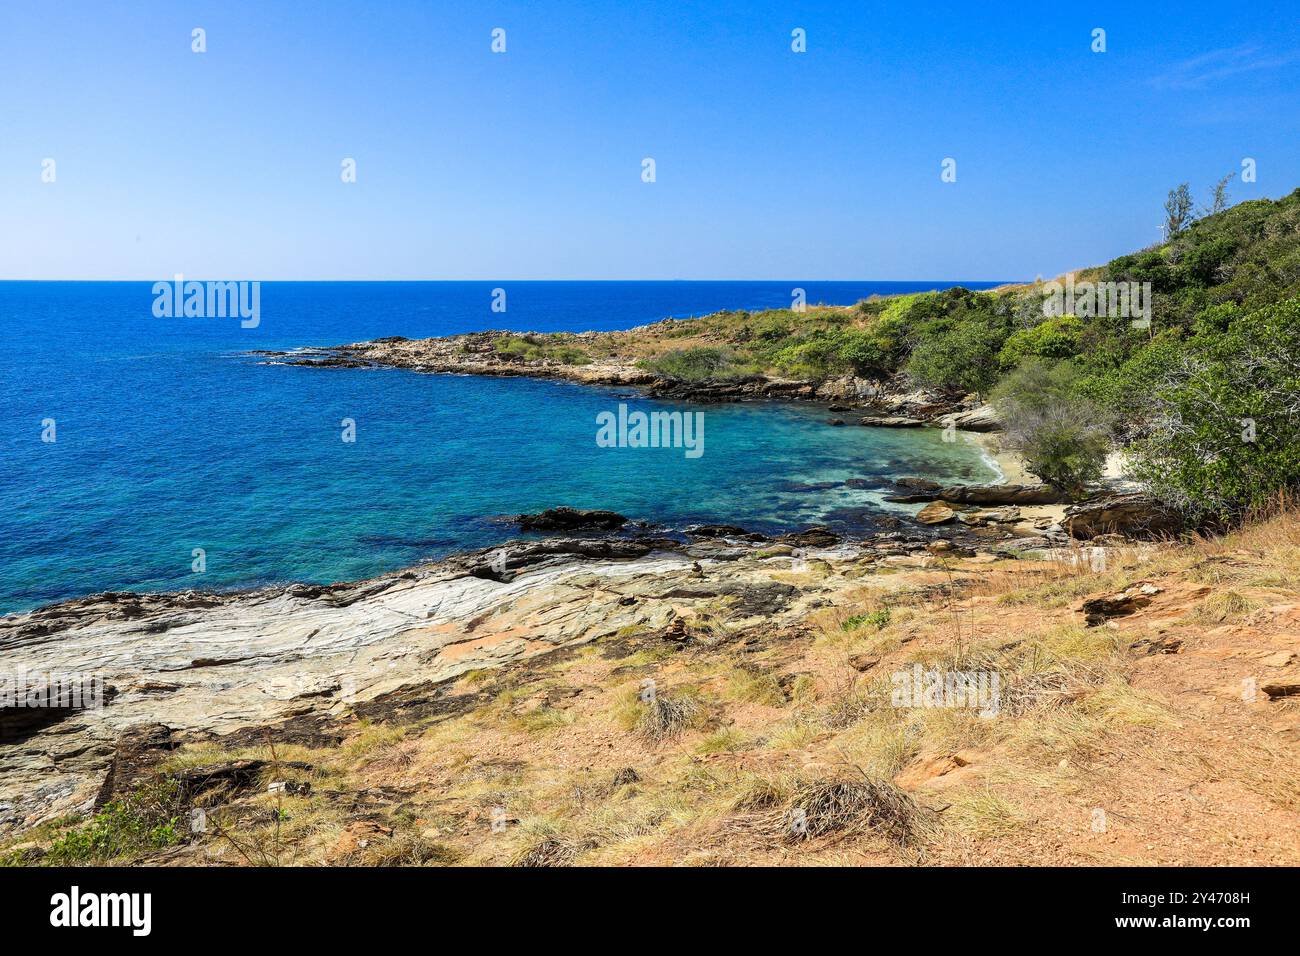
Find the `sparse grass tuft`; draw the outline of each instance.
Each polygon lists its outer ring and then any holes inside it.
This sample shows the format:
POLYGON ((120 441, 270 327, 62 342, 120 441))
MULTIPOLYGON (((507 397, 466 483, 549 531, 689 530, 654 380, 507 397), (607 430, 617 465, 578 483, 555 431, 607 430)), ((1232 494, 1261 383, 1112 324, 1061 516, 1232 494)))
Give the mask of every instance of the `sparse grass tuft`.
POLYGON ((745 735, 731 728, 723 728, 707 736, 696 748, 696 753, 707 754, 733 752, 743 749, 749 744, 745 735))
POLYGON ((735 668, 728 676, 728 695, 741 702, 760 704, 770 707, 783 707, 788 701, 777 679, 774 675, 743 668, 735 668))
POLYGON ((869 776, 859 771, 827 779, 797 782, 782 806, 761 814, 754 823, 772 839, 790 844, 826 838, 832 842, 874 832, 900 845, 914 844, 931 830, 930 812, 921 807, 904 791, 890 782, 869 776))
POLYGON ((512 865, 518 867, 564 867, 572 865, 574 861, 582 852, 595 848, 597 842, 590 840, 576 840, 551 836, 526 848, 512 861, 512 865))
POLYGON ((695 725, 703 714, 701 703, 696 697, 683 693, 673 696, 657 693, 648 700, 639 700, 640 708, 634 730, 640 737, 652 742, 659 742, 673 738, 695 725))
POLYGON ((944 815, 946 821, 962 832, 976 839, 986 839, 1008 836, 1024 825, 1024 817, 1020 810, 1007 800, 987 788, 955 795, 954 803, 944 815))
POLYGON ((1217 625, 1236 619, 1260 607, 1260 603, 1231 590, 1214 593, 1196 606, 1188 617, 1193 622, 1206 625, 1217 625))

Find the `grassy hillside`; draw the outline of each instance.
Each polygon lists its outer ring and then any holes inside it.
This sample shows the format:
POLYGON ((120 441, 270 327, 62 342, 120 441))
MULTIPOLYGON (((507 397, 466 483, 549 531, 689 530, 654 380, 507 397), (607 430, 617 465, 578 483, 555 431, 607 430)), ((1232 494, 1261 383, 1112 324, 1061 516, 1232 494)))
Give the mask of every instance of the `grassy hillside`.
POLYGON ((1053 483, 1081 487, 1099 475, 1107 447, 1118 442, 1129 454, 1131 473, 1195 524, 1236 520, 1300 483, 1300 193, 1299 189, 1281 200, 1248 201, 1192 223, 1166 242, 1074 275, 1074 282, 1135 283, 1150 291, 1150 324, 1134 324, 1131 315, 1053 314, 1044 305, 1051 287, 1045 282, 978 293, 965 289, 865 300, 852 307, 718 313, 704 318, 658 324, 637 335, 641 367, 672 378, 696 382, 762 374, 817 381, 850 374, 958 396, 972 392, 992 397, 1011 422, 1008 439, 1029 461, 1030 470, 1053 483))

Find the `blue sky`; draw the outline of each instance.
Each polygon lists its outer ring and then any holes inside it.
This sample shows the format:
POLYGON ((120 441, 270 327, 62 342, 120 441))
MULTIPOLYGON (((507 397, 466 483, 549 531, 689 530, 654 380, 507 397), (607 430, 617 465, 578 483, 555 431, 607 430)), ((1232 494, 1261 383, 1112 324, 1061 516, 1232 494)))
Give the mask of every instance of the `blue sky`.
POLYGON ((1012 279, 1092 264, 1156 241, 1164 194, 1185 179, 1199 196, 1246 157, 1257 160, 1258 182, 1232 184, 1233 199, 1282 196, 1300 184, 1300 13, 1293 2, 1131 4, 1026 4, 1030 13, 988 3, 547 2, 73 2, 22 4, 5 1, 0 24, 0 278, 160 279, 178 272, 200 279, 1012 279), (357 183, 342 183, 339 164, 349 156, 357 161, 357 183), (207 53, 191 53, 192 28, 206 29, 207 53), (507 53, 490 52, 494 27, 506 29, 507 53), (957 182, 941 182, 941 161, 957 160, 957 182), (806 29, 807 53, 790 51, 795 27, 806 29), (640 180, 645 156, 656 160, 656 183, 640 180), (1090 51, 1096 27, 1106 29, 1106 53, 1090 51), (56 182, 40 181, 45 158, 55 159, 56 182))

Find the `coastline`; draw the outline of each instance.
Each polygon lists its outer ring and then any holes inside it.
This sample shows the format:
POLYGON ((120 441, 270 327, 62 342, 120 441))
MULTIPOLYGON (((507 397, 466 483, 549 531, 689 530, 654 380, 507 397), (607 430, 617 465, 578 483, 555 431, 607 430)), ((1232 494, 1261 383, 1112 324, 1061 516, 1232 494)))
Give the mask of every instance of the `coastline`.
MULTIPOLYGON (((305 860, 329 863, 380 860, 397 828, 418 846, 452 844, 476 862, 512 863, 526 853, 552 852, 554 840, 482 839, 485 783, 494 801, 554 799, 548 784, 526 774, 541 763, 584 768, 562 785, 563 794, 647 793, 678 800, 685 779, 674 754, 702 772, 765 773, 792 759, 813 776, 832 779, 845 748, 865 746, 852 727, 877 721, 909 735, 895 708, 863 709, 864 694, 893 676, 950 659, 954 608, 960 608, 961 632, 1002 673, 1017 674, 1040 654, 1035 633, 1082 635, 1076 686, 1058 700, 1048 687, 1051 707, 1071 707, 1075 694, 1115 694, 1114 685, 1096 686, 1095 648, 1080 630, 1092 607, 1119 608, 1101 633, 1112 668, 1129 667, 1127 651, 1152 638, 1140 603, 1160 594, 1156 614, 1179 617, 1198 596, 1136 551, 1118 595, 1088 597, 1116 582, 1088 576, 1106 568, 1106 548, 1129 547, 1113 533, 1076 548, 1063 504, 1048 504, 1017 455, 1002 448, 979 407, 927 404, 929 396, 882 391, 829 397, 807 382, 725 383, 709 401, 809 401, 836 415, 856 409, 915 412, 900 426, 864 420, 861 427, 954 427, 998 475, 997 483, 940 486, 922 476, 898 476, 896 502, 918 510, 885 516, 879 529, 849 538, 822 527, 770 536, 722 524, 670 532, 609 512, 546 512, 516 522, 572 535, 513 540, 359 581, 326 585, 297 584, 223 593, 99 594, 0 618, 0 647, 23 674, 94 674, 104 687, 100 707, 0 712, 0 738, 15 745, 0 784, 0 852, 30 863, 49 853, 41 825, 92 813, 159 779, 175 780, 187 803, 233 816, 283 798, 304 835, 305 860), (685 746, 643 735, 641 697, 647 681, 668 699, 700 701, 698 721, 680 732, 685 746), (516 783, 496 784, 498 767, 523 768, 516 783), (1048 599, 1021 597, 1040 579, 1048 599)), ((1004 753, 935 736, 901 761, 881 756, 882 779, 907 800, 946 807, 946 790, 1016 766, 1004 753)), ((187 830, 176 846, 141 858, 195 865, 240 863, 218 841, 187 830)), ((1033 732, 1042 718, 1013 704, 998 720, 1033 732)), ((597 370, 582 384, 626 384, 639 370, 597 370)), ((930 847, 938 861, 960 862, 965 851, 960 841, 930 847)), ((1012 845, 1028 859, 1070 859, 1068 852, 1012 845)), ((417 371, 478 375, 460 362, 417 371)), ((739 795, 726 786, 720 813, 727 820, 739 795)), ((583 808, 547 803, 564 820, 583 808)), ((1177 678, 1189 687, 1205 683, 1199 672, 1177 678)), ((512 367, 498 374, 531 375, 534 369, 512 367)), ((572 378, 548 368, 536 378, 572 378)))
MULTIPOLYGON (((15 664, 32 672, 79 672, 90 660, 109 691, 105 705, 25 730, 13 770, 0 783, 0 802, 12 808, 0 831, 26 827, 62 812, 87 810, 114 763, 113 750, 140 722, 161 722, 182 739, 249 733, 249 728, 286 721, 329 723, 420 687, 442 687, 472 671, 501 668, 636 629, 662 632, 684 614, 696 615, 718 600, 736 601, 732 614, 748 626, 782 626, 804 617, 831 593, 852 590, 875 573, 933 568, 943 555, 986 555, 1020 535, 1035 535, 1043 508, 1025 505, 1010 515, 930 527, 912 515, 884 514, 886 529, 847 539, 820 527, 771 538, 731 527, 672 538, 639 535, 514 540, 362 580, 326 585, 299 584, 222 592, 108 593, 72 599, 0 618, 0 644, 15 664), (86 757, 63 764, 51 785, 48 747, 80 748, 86 757), (820 569, 814 588, 802 582, 810 565, 820 569)), ((835 383, 832 395, 813 383, 758 378, 744 382, 690 387, 690 398, 717 401, 806 401, 832 410, 925 410, 931 427, 970 407, 851 381, 835 383)), ((396 366, 423 372, 561 378, 589 385, 636 385, 660 395, 674 390, 662 378, 624 364, 569 368, 487 363, 455 356, 447 362, 392 360, 390 340, 379 340, 385 361, 356 357, 357 344, 333 359, 334 350, 301 350, 273 357, 318 367, 396 366)), ((989 432, 962 431, 1008 485, 1025 475, 1017 456, 999 450, 989 432)))
POLYGON ((984 432, 980 433, 966 433, 968 440, 979 446, 985 461, 998 471, 1000 476, 995 483, 1002 484, 1035 484, 1039 480, 1026 470, 1024 459, 1018 453, 1001 447, 997 433, 984 432))

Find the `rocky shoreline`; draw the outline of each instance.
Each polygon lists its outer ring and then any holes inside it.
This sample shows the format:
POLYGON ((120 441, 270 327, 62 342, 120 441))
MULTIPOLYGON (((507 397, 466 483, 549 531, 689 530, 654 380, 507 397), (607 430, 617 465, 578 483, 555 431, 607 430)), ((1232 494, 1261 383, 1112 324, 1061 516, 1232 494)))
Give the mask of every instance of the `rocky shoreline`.
MULTIPOLYGON (((1100 547, 1121 543, 1125 523, 1157 536, 1164 530, 1132 497, 1071 504, 1048 487, 1018 483, 942 486, 923 478, 899 478, 886 500, 925 505, 915 516, 882 515, 874 531, 850 538, 820 526, 774 535, 725 524, 660 529, 613 512, 560 508, 514 518, 521 532, 535 535, 356 582, 290 585, 229 593, 100 593, 0 618, 0 651, 15 674, 92 675, 104 685, 102 703, 93 707, 0 706, 0 737, 7 755, 0 781, 0 836, 101 805, 137 757, 138 740, 164 740, 169 748, 196 741, 230 739, 272 726, 304 733, 414 694, 431 706, 457 677, 635 631, 669 634, 722 601, 733 624, 766 628, 792 627, 835 594, 882 570, 940 568, 948 558, 1077 557, 1081 540, 1100 547)), ((624 359, 578 365, 501 359, 494 343, 506 333, 479 333, 420 341, 391 338, 333 348, 259 354, 265 362, 320 368, 402 368, 424 372, 561 378, 585 384, 646 386, 648 395, 704 401, 799 400, 825 402, 831 411, 870 410, 862 419, 899 418, 885 427, 951 426, 987 434, 997 423, 978 404, 949 402, 854 379, 818 384, 761 378, 689 385, 647 373, 624 359)))
MULTIPOLYGON (((79 598, 0 619, 0 649, 13 671, 34 675, 94 674, 104 685, 103 705, 91 708, 0 708, 0 733, 8 754, 0 785, 0 836, 70 812, 86 812, 104 799, 104 786, 122 760, 122 740, 135 739, 140 727, 163 725, 173 745, 249 733, 251 727, 330 720, 418 685, 436 690, 469 671, 492 668, 633 630, 666 631, 676 620, 724 599, 734 620, 773 627, 790 625, 833 594, 882 569, 939 567, 947 558, 1041 556, 1073 547, 1068 535, 1053 518, 1029 518, 1022 507, 944 503, 922 478, 899 490, 931 496, 939 512, 860 539, 846 539, 823 526, 772 536, 729 525, 703 525, 668 533, 609 511, 559 509, 515 518, 521 528, 560 536, 518 539, 363 581, 325 585, 298 584, 239 592, 108 593, 79 598), (821 571, 809 586, 780 578, 821 571)), ((983 486, 1019 493, 1023 486, 983 486)))
MULTIPOLYGON (((860 425, 879 427, 940 427, 978 433, 996 432, 1000 427, 993 409, 972 396, 955 399, 927 391, 908 388, 901 380, 881 382, 849 375, 822 382, 757 375, 721 380, 679 381, 642 368, 633 344, 637 335, 654 326, 624 332, 567 334, 563 340, 600 348, 604 354, 579 364, 546 357, 527 359, 500 349, 501 343, 521 338, 549 341, 556 333, 516 333, 494 330, 423 339, 394 336, 343 345, 250 353, 265 364, 327 369, 396 368, 425 373, 556 379, 589 385, 642 387, 648 397, 709 403, 781 400, 820 403, 833 415, 852 414, 860 425)), ((831 418, 830 424, 845 424, 844 418, 831 418)))

